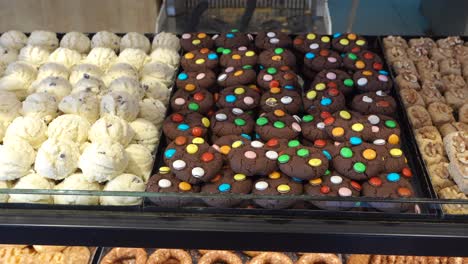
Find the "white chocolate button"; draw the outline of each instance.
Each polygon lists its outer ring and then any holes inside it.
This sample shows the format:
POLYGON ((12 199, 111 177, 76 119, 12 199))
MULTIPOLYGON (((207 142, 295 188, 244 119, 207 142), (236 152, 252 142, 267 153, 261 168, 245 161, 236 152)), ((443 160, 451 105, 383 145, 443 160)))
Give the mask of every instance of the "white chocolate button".
POLYGON ((181 170, 185 168, 186 166, 186 162, 182 160, 177 160, 172 163, 174 164, 172 164, 174 169, 177 170, 181 170))
POLYGON ((341 184, 343 180, 341 176, 332 176, 331 175, 330 180, 333 184, 341 184))
POLYGON ((324 129, 325 127, 325 123, 323 122, 318 122, 320 123, 316 123, 318 124, 316 125, 318 129, 324 129))
POLYGON ((272 38, 276 36, 276 33, 274 32, 268 32, 267 35, 269 38, 272 38))
POLYGON ((269 150, 271 151, 267 151, 266 154, 265 154, 268 159, 272 160, 276 160, 278 157, 278 153, 275 151, 269 150))
POLYGON ((237 49, 240 51, 246 51, 247 49, 247 47, 243 46, 242 46, 237 49))
POLYGON ((378 145, 385 145, 386 141, 383 139, 377 139, 373 141, 373 144, 378 145))
POLYGON ((340 197, 348 197, 352 195, 352 191, 349 188, 345 187, 341 187, 340 189, 339 187, 338 193, 340 197))
POLYGON ((161 188, 167 188, 171 187, 172 183, 168 180, 166 179, 162 179, 158 181, 158 186, 161 188))
POLYGON ((185 99, 181 98, 176 98, 174 101, 175 104, 178 105, 184 105, 186 101, 185 99))
POLYGON ((204 176, 205 172, 203 168, 200 167, 196 167, 192 169, 192 176, 196 178, 200 178, 204 176))
POLYGON ((378 90, 377 92, 376 90, 376 95, 381 96, 382 96, 382 97, 387 95, 384 91, 380 90, 378 90))
POLYGON ((292 103, 293 100, 292 97, 288 96, 285 96, 281 98, 281 102, 284 104, 288 105, 288 104, 292 103))
POLYGON ((186 33, 182 35, 182 39, 190 39, 191 35, 192 34, 186 33))
POLYGON ((255 184, 255 189, 261 191, 266 190, 268 187, 268 183, 264 181, 260 181, 255 184))
POLYGON ((320 46, 316 43, 314 43, 310 45, 309 48, 313 50, 320 48, 318 47, 320 46))
POLYGON ((261 142, 256 140, 251 142, 251 146, 255 148, 261 148, 265 145, 261 142))
POLYGON ((372 103, 373 101, 373 99, 367 96, 363 96, 362 101, 368 103, 372 103))
POLYGON ((223 81, 227 79, 227 75, 223 73, 224 74, 219 75, 218 77, 218 81, 223 81))
POLYGON ((204 73, 200 73, 198 74, 197 74, 196 78, 197 80, 201 80, 201 79, 205 78, 206 74, 204 73))
POLYGON ((370 115, 369 117, 368 115, 368 120, 371 124, 375 125, 380 123, 380 118, 376 115, 370 115))
POLYGON ((223 113, 218 113, 220 114, 216 114, 216 120, 220 121, 224 121, 227 120, 227 115, 223 113))
POLYGON ((279 43, 279 39, 277 38, 272 38, 272 40, 271 38, 269 42, 272 44, 276 44, 279 43))
POLYGON ((363 86, 367 84, 368 82, 369 81, 365 78, 361 78, 357 80, 357 84, 360 86, 363 86))
POLYGON ((233 108, 232 111, 232 113, 236 115, 240 115, 244 113, 244 111, 242 109, 238 108, 233 108))

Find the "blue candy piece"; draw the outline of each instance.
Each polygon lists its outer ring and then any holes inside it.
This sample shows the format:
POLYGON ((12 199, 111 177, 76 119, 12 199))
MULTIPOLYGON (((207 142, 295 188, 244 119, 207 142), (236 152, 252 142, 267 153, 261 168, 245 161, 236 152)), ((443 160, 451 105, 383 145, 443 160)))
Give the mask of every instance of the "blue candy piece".
POLYGON ((179 80, 184 80, 188 79, 188 75, 184 72, 183 72, 179 74, 178 77, 179 80))
POLYGON ((335 33, 334 35, 333 33, 333 38, 337 38, 341 36, 341 33, 335 33))
POLYGON ((214 60, 218 58, 217 54, 213 53, 211 53, 208 55, 208 59, 210 60, 214 60))
POLYGON ((185 131, 189 129, 190 128, 188 124, 182 123, 181 125, 180 123, 177 127, 178 130, 185 131))
POLYGON ((257 133, 255 133, 255 137, 256 139, 260 139, 260 135, 257 133))
POLYGON ((285 85, 284 88, 289 90, 293 90, 294 88, 294 86, 290 85, 285 85))
POLYGON ((400 175, 397 173, 391 173, 387 174, 387 180, 391 182, 398 182, 400 179, 400 175))
POLYGON ((351 137, 350 140, 349 140, 352 145, 358 145, 362 144, 362 139, 358 137, 351 137))
POLYGON ((388 76, 389 73, 388 72, 384 70, 380 70, 379 73, 380 74, 388 76))
POLYGON ((249 140, 251 140, 252 139, 250 135, 243 133, 242 132, 241 136, 249 140))
POLYGON ((322 150, 322 152, 326 157, 328 160, 332 160, 332 157, 330 153, 326 150, 322 150))
POLYGON ((333 101, 329 98, 322 98, 321 103, 321 105, 326 106, 330 105, 332 102, 333 101))
POLYGON ((218 190, 221 192, 227 192, 231 189, 231 185, 226 183, 224 183, 218 186, 218 190))
POLYGON ((292 179, 293 181, 301 183, 302 181, 303 180, 298 178, 292 177, 292 179))
POLYGON ((308 59, 312 59, 316 57, 317 56, 313 53, 307 52, 309 53, 306 53, 305 57, 308 59))
POLYGON ((170 148, 172 149, 168 149, 164 152, 166 153, 164 154, 166 158, 170 159, 171 158, 175 155, 176 151, 177 150, 170 148))
POLYGON ((226 102, 231 103, 235 102, 237 99, 235 95, 227 95, 225 98, 226 102))
POLYGON ((265 68, 263 65, 259 65, 259 69, 262 70, 265 68))
POLYGON ((234 38, 234 34, 230 33, 227 33, 226 36, 228 38, 234 38))

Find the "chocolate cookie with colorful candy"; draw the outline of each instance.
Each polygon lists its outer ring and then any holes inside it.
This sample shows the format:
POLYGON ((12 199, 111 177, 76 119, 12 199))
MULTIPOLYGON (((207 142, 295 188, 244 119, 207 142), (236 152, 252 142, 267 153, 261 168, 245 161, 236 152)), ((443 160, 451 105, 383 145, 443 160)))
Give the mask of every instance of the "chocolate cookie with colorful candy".
POLYGON ((201 193, 213 194, 217 194, 216 198, 201 198, 205 203, 210 206, 224 208, 233 207, 239 205, 243 201, 242 199, 228 198, 224 198, 223 195, 228 194, 251 194, 253 184, 251 179, 244 174, 234 173, 230 168, 226 167, 221 170, 215 177, 208 182, 203 185, 201 189, 201 193))
POLYGON ((400 145, 400 128, 398 122, 394 119, 390 117, 383 115, 378 115, 372 114, 370 115, 364 116, 364 119, 368 121, 366 122, 371 125, 371 129, 369 130, 366 129, 362 136, 364 140, 372 143, 378 145, 383 145, 388 144, 397 147, 400 145))
POLYGON ((263 94, 260 100, 260 106, 262 112, 272 112, 277 109, 282 110, 289 114, 298 114, 302 107, 302 100, 301 96, 298 91, 292 90, 282 89, 277 87, 273 87, 267 92, 263 94))
POLYGON ((164 120, 163 125, 163 131, 166 137, 172 140, 179 136, 186 136, 205 137, 207 133, 210 126, 210 120, 202 115, 196 112, 177 112, 170 115, 164 120))
POLYGON ((331 86, 332 88, 327 87, 327 83, 321 82, 313 82, 311 85, 309 90, 305 92, 303 96, 304 110, 311 114, 317 114, 323 111, 333 113, 340 110, 344 109, 346 105, 346 100, 344 95, 333 85, 331 86))
POLYGON ((183 111, 190 111, 197 112, 203 114, 208 113, 214 105, 214 101, 212 93, 205 89, 199 88, 191 91, 187 91, 187 89, 180 89, 175 92, 171 98, 170 103, 171 101, 171 106, 172 110, 176 112, 183 111))
POLYGON ((389 72, 383 71, 362 70, 364 71, 358 71, 353 74, 353 80, 357 89, 362 92, 383 91, 387 91, 391 90, 392 86, 392 82, 387 73, 389 72))
POLYGON ((380 114, 385 115, 392 116, 396 114, 396 102, 394 98, 390 95, 383 91, 379 90, 374 92, 369 92, 356 95, 352 100, 350 107, 354 110, 362 114, 380 114))
POLYGON ((257 120, 256 119, 255 131, 259 136, 263 140, 268 140, 276 137, 289 140, 298 137, 302 130, 300 124, 301 120, 300 117, 287 114, 282 110, 274 110, 276 111, 261 114, 257 120))
POLYGON ((239 108, 245 111, 253 109, 257 107, 260 101, 260 92, 259 88, 254 85, 239 85, 237 86, 232 86, 224 89, 219 93, 217 101, 217 106, 220 108, 239 108))
POLYGON ((278 158, 279 168, 281 172, 288 176, 304 180, 308 180, 321 177, 329 167, 329 163, 327 157, 319 150, 314 148, 301 145, 298 140, 289 140, 287 148, 281 150, 278 158))
MULTIPOLYGON (((147 184, 146 192, 169 193, 200 193, 200 187, 196 185, 193 185, 187 182, 181 181, 172 173, 170 167, 164 166, 160 167, 158 173, 150 177, 147 184)), ((189 205, 193 200, 192 198, 188 197, 149 197, 150 201, 159 206, 166 207, 172 207, 177 208, 189 205)))
POLYGON ((212 147, 220 153, 222 154, 225 161, 228 161, 228 154, 230 153, 232 144, 237 141, 242 141, 243 144, 249 144, 252 139, 251 135, 246 134, 243 134, 239 135, 229 135, 220 137, 213 141, 213 143, 212 147))
POLYGON ((296 58, 294 54, 290 51, 288 49, 280 48, 276 48, 272 49, 268 49, 261 52, 259 58, 258 63, 264 67, 265 68, 272 67, 279 68, 282 66, 288 66, 293 69, 296 67, 296 58))
POLYGON ((255 140, 248 143, 247 144, 240 140, 232 143, 231 150, 228 155, 229 165, 234 172, 244 174, 247 176, 265 176, 278 169, 277 160, 278 156, 279 156, 277 151, 265 146, 261 141, 255 140))
POLYGON ((201 151, 204 152, 208 150, 210 146, 205 139, 200 137, 184 136, 179 136, 169 143, 164 152, 163 158, 164 164, 169 164, 171 159, 176 155, 180 153, 201 151))
POLYGON ((351 52, 344 55, 343 60, 343 66, 347 69, 352 71, 363 70, 372 70, 379 71, 383 69, 383 63, 381 57, 376 54, 370 51, 364 50, 366 51, 362 51, 355 53, 351 52))
POLYGON ((293 41, 293 45, 294 49, 302 53, 313 52, 323 49, 330 49, 331 45, 331 38, 328 36, 324 35, 320 35, 313 33, 309 33, 302 35, 298 35, 293 41))
POLYGON ((218 56, 215 52, 210 50, 206 48, 203 48, 199 50, 195 50, 185 53, 181 59, 180 63, 183 69, 186 71, 203 72, 207 70, 215 70, 218 66, 219 60, 218 56))
POLYGON ((339 33, 335 33, 333 36, 332 43, 332 47, 339 52, 343 53, 352 52, 359 52, 359 51, 367 49, 368 44, 366 39, 360 36, 353 33, 343 34, 339 33))
POLYGON ((335 69, 330 69, 328 70, 323 70, 318 73, 317 74, 314 79, 314 82, 320 82, 325 83, 327 87, 331 88, 335 88, 342 92, 346 96, 353 94, 354 84, 353 80, 349 74, 341 70, 335 69))
MULTIPOLYGON (((362 194, 364 197, 383 198, 408 198, 415 197, 415 194, 410 182, 410 178, 407 177, 399 173, 393 172, 391 173, 385 173, 371 178, 366 182, 362 184, 362 194)), ((408 211, 415 204, 403 203, 396 203, 374 202, 369 202, 369 205, 378 210, 388 212, 401 212, 408 211)))
POLYGON ((326 49, 321 49, 323 50, 312 52, 307 52, 304 56, 304 65, 313 71, 318 72, 327 69, 339 69, 342 65, 342 59, 340 55, 335 51, 326 49))
POLYGON ((256 78, 256 73, 253 69, 253 67, 249 65, 246 65, 241 68, 228 67, 218 76, 217 81, 219 85, 223 87, 227 87, 239 85, 247 85, 255 82, 256 78))
POLYGON ((212 138, 214 142, 218 137, 229 135, 234 135, 249 134, 253 132, 255 123, 254 120, 250 114, 245 112, 239 108, 225 108, 217 111, 211 118, 211 124, 212 138))
POLYGON ((204 151, 191 145, 191 148, 187 147, 185 151, 176 153, 168 160, 168 165, 171 169, 171 170, 178 179, 193 184, 198 184, 203 182, 207 182, 213 178, 214 178, 221 168, 223 164, 223 157, 215 149, 211 147, 204 151))
POLYGON ((261 70, 257 76, 257 85, 265 90, 267 90, 273 87, 278 87, 290 90, 300 89, 299 78, 297 74, 288 66, 282 66, 278 68, 273 67, 269 67, 261 70))
MULTIPOLYGON (((268 174, 268 177, 260 178, 254 182, 254 186, 252 189, 252 194, 259 195, 286 195, 290 196, 295 195, 299 195, 303 194, 303 186, 300 179, 296 180, 287 176, 280 172, 275 171, 268 174)), ((292 206, 298 202, 298 200, 292 199, 279 200, 277 199, 253 199, 254 203, 263 208, 272 209, 283 209, 288 208, 292 206)))
POLYGON ((301 125, 302 131, 302 136, 307 140, 311 142, 320 139, 324 140, 329 139, 329 137, 325 129, 326 126, 324 120, 332 115, 328 112, 322 112, 318 114, 307 114, 302 117, 302 121, 301 125))
POLYGON ((407 160, 402 149, 397 146, 394 146, 386 144, 387 145, 380 145, 377 147, 383 155, 384 159, 384 171, 387 172, 396 172, 396 171, 400 172, 404 170, 405 169, 409 169, 408 167, 407 160))
POLYGON ((287 48, 291 46, 292 41, 288 34, 283 32, 277 31, 273 32, 272 31, 268 32, 259 32, 255 38, 255 46, 259 49, 261 50, 279 48, 277 47, 283 48, 287 48))
POLYGON ((252 40, 253 42, 253 37, 251 34, 247 34, 240 32, 236 29, 232 29, 228 32, 214 35, 212 38, 214 40, 215 44, 216 47, 229 48, 236 48, 242 46, 249 46, 252 40))
POLYGON ((210 36, 203 32, 194 32, 190 33, 186 33, 182 34, 180 41, 181 46, 183 50, 187 52, 204 48, 212 49, 214 46, 214 42, 211 38, 210 36))
POLYGON ((385 153, 382 153, 380 148, 374 145, 357 140, 351 140, 352 143, 344 143, 339 145, 337 153, 332 159, 334 169, 343 175, 358 181, 365 180, 380 173, 384 170, 384 159, 385 153))
MULTIPOLYGON (((254 50, 249 49, 245 46, 239 46, 241 47, 231 49, 229 48, 222 48, 222 54, 220 58, 220 65, 225 68, 231 66, 237 68, 239 68, 245 65, 249 65, 254 66, 257 64, 258 56, 254 50)), ((217 52, 221 51, 221 48, 218 48, 217 52)))
POLYGON ((342 143, 333 141, 328 139, 317 139, 313 141, 308 141, 310 140, 303 139, 301 142, 306 146, 313 147, 321 151, 324 156, 328 159, 329 163, 329 168, 330 170, 333 166, 331 161, 334 155, 339 151, 339 147, 342 143))
POLYGON ((202 72, 182 72, 178 74, 176 81, 176 85, 178 89, 184 89, 188 91, 192 91, 196 89, 206 89, 211 90, 216 84, 216 74, 210 70, 206 70, 202 72))
MULTIPOLYGON (((362 186, 358 182, 351 180, 339 173, 335 171, 326 170, 326 174, 319 178, 309 180, 308 182, 304 184, 304 192, 309 195, 313 196, 326 197, 359 197, 362 186)), ((319 208, 327 210, 347 210, 352 208, 356 206, 356 202, 328 201, 311 201, 310 203, 314 205, 319 208)))
POLYGON ((325 130, 328 135, 332 140, 342 142, 346 142, 353 138, 359 138, 362 142, 363 136, 371 133, 371 125, 366 122, 367 121, 363 119, 362 115, 356 112, 344 110, 342 110, 333 114, 329 117, 325 118, 324 122, 325 124, 325 130))

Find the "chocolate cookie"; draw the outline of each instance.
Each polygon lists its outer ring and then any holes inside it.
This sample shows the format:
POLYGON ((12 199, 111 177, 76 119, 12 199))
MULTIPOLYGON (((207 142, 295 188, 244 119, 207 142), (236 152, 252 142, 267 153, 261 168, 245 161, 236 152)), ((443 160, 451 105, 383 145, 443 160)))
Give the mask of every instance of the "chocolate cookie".
POLYGON ((355 180, 365 180, 373 176, 377 175, 384 170, 384 159, 385 154, 380 151, 381 149, 372 144, 362 142, 358 144, 344 143, 339 146, 337 154, 332 159, 334 169, 343 175, 355 180))
POLYGON ((284 139, 293 139, 297 137, 300 133, 302 129, 300 125, 300 117, 296 116, 292 116, 287 114, 281 110, 275 110, 274 112, 264 113, 260 115, 256 122, 255 131, 259 136, 263 140, 268 140, 276 137, 284 139))
POLYGON ((252 180, 243 174, 238 174, 234 173, 231 169, 227 167, 222 169, 215 177, 201 187, 201 193, 213 194, 217 194, 217 198, 203 198, 202 200, 209 206, 225 208, 228 207, 233 207, 239 204, 243 201, 242 199, 228 198, 223 197, 224 194, 250 194, 253 186, 252 180))
POLYGON ((316 33, 309 33, 302 35, 298 35, 293 41, 293 43, 294 49, 302 53, 313 52, 323 49, 330 49, 331 45, 331 39, 329 36, 314 34, 316 33))
POLYGON ((287 48, 291 46, 292 41, 288 34, 283 32, 278 31, 274 32, 270 31, 271 32, 259 32, 255 38, 255 46, 259 49, 261 50, 279 48, 277 47, 283 48, 287 48))
POLYGON ((380 90, 385 91, 389 91, 392 87, 392 82, 388 75, 388 72, 384 71, 380 71, 378 72, 370 70, 366 70, 362 71, 358 71, 354 73, 353 78, 354 83, 356 88, 360 91, 365 92, 378 91, 380 90))
POLYGON ((189 111, 197 112, 202 114, 206 114, 213 107, 214 103, 213 95, 206 89, 199 88, 191 91, 187 91, 186 89, 180 89, 175 92, 171 98, 170 103, 171 101, 171 106, 172 110, 176 112, 183 111, 189 111))
POLYGON ((387 172, 400 172, 406 168, 408 169, 407 159, 406 158, 403 151, 398 146, 386 145, 388 144, 384 145, 380 145, 378 148, 383 155, 384 161, 384 171, 387 172))
POLYGON ((362 142, 363 136, 371 133, 371 125, 367 123, 359 113, 345 110, 341 110, 333 114, 329 117, 325 118, 324 122, 326 132, 331 139, 335 141, 344 142, 348 141, 352 138, 359 138, 362 142))
MULTIPOLYGON (((297 181, 277 171, 274 171, 268 175, 268 178, 261 178, 254 182, 254 186, 252 190, 252 194, 259 195, 286 195, 290 196, 295 195, 301 195, 303 192, 303 186, 300 180, 297 181)), ((293 199, 278 200, 276 199, 253 199, 254 203, 263 208, 272 209, 283 209, 288 208, 294 205, 299 200, 293 199)))
POLYGON ((213 134, 213 139, 224 136, 229 135, 234 135, 249 134, 253 132, 255 122, 251 115, 245 112, 239 108, 225 108, 217 111, 211 118, 211 130, 213 134))
POLYGON ((317 139, 313 141, 306 140, 302 140, 303 145, 311 147, 314 147, 322 152, 323 155, 328 159, 329 163, 329 168, 330 170, 333 166, 331 161, 333 156, 339 151, 339 147, 342 143, 333 141, 328 139, 317 139))
POLYGON ((324 140, 329 138, 328 134, 326 133, 324 120, 332 115, 328 112, 322 112, 319 114, 308 114, 303 116, 301 125, 303 137, 313 143, 315 140, 320 139, 324 140))
POLYGON ((359 51, 367 49, 367 40, 364 38, 360 36, 353 33, 343 34, 339 33, 335 33, 333 36, 332 43, 332 47, 336 50, 343 53, 350 52, 359 52, 359 51))
POLYGON ((372 128, 364 131, 367 132, 362 134, 363 139, 374 144, 379 145, 389 144, 398 147, 400 143, 400 128, 398 122, 394 119, 390 117, 383 115, 376 115, 372 114, 363 117, 372 128))
MULTIPOLYGON (((415 197, 414 191, 411 185, 410 180, 406 178, 402 174, 393 172, 393 173, 380 174, 379 176, 372 177, 366 182, 362 184, 362 194, 364 197, 385 198, 408 198, 415 197)), ((388 212, 401 212, 408 211, 415 204, 403 203, 396 203, 374 202, 369 202, 369 205, 378 210, 388 212)))
POLYGON ((323 50, 312 52, 307 52, 304 56, 304 65, 308 68, 312 70, 317 72, 328 69, 339 69, 342 65, 342 59, 340 55, 335 51, 326 49, 321 49, 323 50))
POLYGON ((194 112, 178 112, 170 115, 164 120, 163 125, 163 131, 166 137, 173 141, 177 136, 186 136, 205 137, 206 134, 210 125, 210 120, 202 115, 198 113, 194 112))
POLYGON ((269 67, 261 70, 257 76, 257 83, 262 89, 267 90, 273 87, 278 87, 290 90, 300 89, 299 78, 295 72, 288 66, 282 66, 278 68, 273 67, 269 67))
MULTIPOLYGON (((223 67, 231 67, 240 68, 245 65, 249 65, 254 66, 257 64, 258 56, 254 50, 249 49, 245 46, 239 46, 241 47, 231 49, 229 48, 223 48, 221 57, 220 58, 220 65, 223 67)), ((220 50, 218 48, 218 53, 220 50)))
POLYGON ((350 106, 354 110, 362 114, 380 114, 385 115, 392 116, 396 114, 396 102, 394 98, 383 91, 368 92, 356 95, 353 99, 350 106))
POLYGON ((314 79, 314 82, 320 82, 325 83, 327 87, 331 88, 335 88, 342 92, 346 96, 350 96, 353 92, 354 86, 354 82, 350 75, 342 70, 334 69, 327 70, 323 70, 318 73, 317 74, 314 79))
POLYGON ((293 90, 282 89, 275 87, 266 92, 263 94, 260 100, 260 106, 262 112, 272 112, 278 109, 283 111, 289 114, 298 114, 302 107, 302 99, 300 95, 297 91, 293 90))
POLYGON ((250 144, 246 144, 242 141, 235 141, 231 146, 231 150, 228 155, 229 164, 231 168, 234 172, 244 174, 247 176, 257 176, 255 175, 265 176, 278 169, 277 160, 278 156, 278 152, 267 147, 265 147, 265 144, 259 141, 255 140, 250 142, 250 144))
POLYGON ((220 108, 239 108, 243 110, 251 110, 257 107, 260 101, 260 92, 258 88, 254 85, 240 85, 228 87, 222 90, 219 94, 217 102, 217 106, 220 108))
POLYGON ((178 74, 176 81, 176 85, 178 89, 184 89, 188 91, 192 91, 199 88, 202 89, 207 89, 209 90, 215 86, 216 82, 216 74, 210 70, 206 70, 202 72, 182 72, 178 74))
POLYGON ((266 68, 271 67, 279 68, 282 66, 288 66, 294 69, 296 66, 296 59, 293 53, 287 49, 281 48, 277 48, 273 49, 268 49, 261 52, 258 60, 259 64, 266 68))
POLYGON ((351 52, 344 55, 343 60, 343 66, 347 69, 352 71, 363 70, 372 70, 379 71, 383 69, 383 63, 381 57, 376 54, 370 51, 365 50, 355 53, 351 52))
POLYGON ((308 180, 320 177, 323 175, 328 168, 329 164, 327 157, 319 150, 311 147, 302 146, 298 140, 292 140, 288 142, 288 146, 286 149, 282 149, 280 156, 278 158, 279 168, 281 172, 288 176, 304 180, 308 180))
MULTIPOLYGON (((304 192, 309 195, 313 196, 326 197, 359 197, 362 187, 358 182, 351 180, 335 171, 331 171, 327 170, 326 174, 319 178, 309 180, 308 182, 304 184, 304 192)), ((354 202, 330 201, 312 201, 310 203, 322 209, 329 210, 347 210, 359 206, 354 202)))
POLYGON ((253 83, 255 83, 256 77, 256 73, 249 64, 245 66, 237 69, 233 67, 229 67, 227 68, 218 76, 217 81, 220 86, 225 87, 233 86, 238 85, 245 85, 253 83))
POLYGON ((185 71, 203 72, 207 70, 213 70, 217 68, 219 60, 217 53, 206 48, 203 48, 199 50, 195 50, 185 53, 181 59, 180 63, 182 67, 185 71))
POLYGON ((229 48, 236 48, 242 46, 249 46, 250 43, 253 39, 252 35, 243 33, 236 29, 232 29, 228 32, 214 35, 212 38, 214 40, 215 44, 216 47, 229 48))
POLYGON ((244 144, 249 144, 252 139, 250 135, 246 134, 243 134, 239 135, 229 135, 220 137, 216 139, 213 143, 212 147, 220 153, 222 154, 225 161, 228 161, 228 154, 230 153, 232 144, 237 141, 241 141, 244 144))
MULTIPOLYGON (((308 91, 305 92, 303 96, 304 108, 305 111, 311 114, 316 114, 324 111, 332 113, 341 110, 345 108, 346 100, 344 95, 336 88, 329 88, 326 83, 322 82, 313 82, 310 87, 308 91)), ((335 87, 333 84, 331 87, 335 87)))
POLYGON ((199 137, 179 136, 169 143, 164 152, 163 158, 164 164, 169 164, 172 158, 177 154, 186 152, 190 153, 200 151, 204 152, 208 150, 210 146, 205 140, 206 139, 199 137))
POLYGON ((206 33, 202 32, 194 32, 190 33, 186 33, 182 34, 180 41, 181 46, 183 50, 187 52, 189 51, 198 50, 202 48, 206 48, 211 49, 214 47, 214 42, 206 33))
MULTIPOLYGON (((150 177, 147 184, 146 192, 169 193, 200 193, 200 187, 180 180, 176 178, 169 167, 164 166, 160 167, 158 173, 150 177)), ((159 206, 166 207, 172 207, 177 208, 189 205, 193 202, 193 198, 189 197, 150 197, 149 200, 153 203, 159 206)))

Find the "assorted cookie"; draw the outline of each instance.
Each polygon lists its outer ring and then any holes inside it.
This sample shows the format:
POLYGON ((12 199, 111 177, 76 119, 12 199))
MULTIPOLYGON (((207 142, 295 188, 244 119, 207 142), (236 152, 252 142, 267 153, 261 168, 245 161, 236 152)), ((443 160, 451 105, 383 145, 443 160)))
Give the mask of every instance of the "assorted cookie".
POLYGON ((302 99, 300 93, 294 90, 282 89, 277 87, 273 87, 268 91, 263 93, 260 99, 260 110, 263 112, 273 112, 276 110, 281 110, 289 114, 298 114, 302 109, 302 99))
POLYGON ((332 47, 339 52, 345 53, 348 52, 354 52, 354 53, 358 52, 362 50, 366 50, 368 45, 367 41, 364 37, 357 35, 353 33, 342 34, 340 33, 335 33, 333 36, 332 43, 332 47))
POLYGON ((219 62, 219 58, 217 53, 207 48, 203 48, 198 50, 193 50, 184 54, 181 59, 180 63, 182 67, 185 71, 189 71, 202 72, 208 70, 213 70, 217 68, 219 62))
POLYGON ((287 33, 277 31, 273 32, 274 31, 270 31, 268 32, 260 32, 256 35, 255 40, 255 46, 259 49, 261 50, 279 48, 277 47, 284 48, 288 48, 292 45, 292 41, 290 37, 287 33))
POLYGON ((271 88, 276 87, 282 88, 290 90, 295 90, 300 89, 299 76, 288 66, 283 66, 279 67, 268 67, 261 70, 260 71, 257 76, 257 83, 260 88, 267 90, 271 88))
POLYGON ((233 135, 250 134, 253 132, 255 123, 251 115, 245 112, 239 108, 225 108, 219 110, 215 112, 211 118, 211 124, 210 129, 212 133, 212 139, 228 135, 233 135))
POLYGON ((260 101, 260 90, 254 85, 235 85, 221 90, 217 97, 216 105, 220 108, 237 108, 241 109, 245 111, 255 109, 258 105, 260 101))
POLYGON ((221 67, 227 68, 228 67, 232 67, 239 68, 245 65, 252 65, 252 66, 257 64, 258 57, 257 53, 253 50, 249 49, 245 46, 240 47, 231 49, 227 48, 218 49, 218 53, 220 50, 222 54, 219 62, 221 67))

